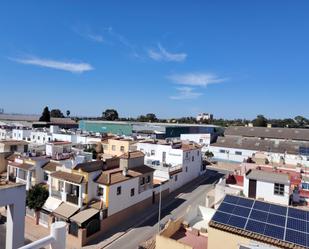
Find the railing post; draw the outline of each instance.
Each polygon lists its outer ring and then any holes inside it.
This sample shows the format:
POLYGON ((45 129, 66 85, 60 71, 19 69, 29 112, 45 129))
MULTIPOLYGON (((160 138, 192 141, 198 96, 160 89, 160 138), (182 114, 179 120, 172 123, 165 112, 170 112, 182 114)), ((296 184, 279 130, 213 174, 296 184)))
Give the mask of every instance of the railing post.
POLYGON ((51 249, 65 249, 66 247, 66 223, 64 222, 56 222, 51 225, 51 235, 54 239, 50 246, 51 249))

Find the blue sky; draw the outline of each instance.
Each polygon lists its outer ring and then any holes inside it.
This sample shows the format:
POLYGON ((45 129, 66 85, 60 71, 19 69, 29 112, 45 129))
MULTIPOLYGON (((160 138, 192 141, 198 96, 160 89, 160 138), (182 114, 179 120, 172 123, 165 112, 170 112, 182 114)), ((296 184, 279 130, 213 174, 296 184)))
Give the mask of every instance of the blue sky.
POLYGON ((27 113, 40 113, 46 104, 51 108, 69 109, 73 115, 99 115, 106 108, 116 108, 121 116, 135 116, 151 112, 155 113, 160 117, 194 116, 200 112, 212 112, 216 117, 231 118, 252 118, 259 114, 276 118, 300 115, 309 116, 309 74, 308 62, 309 54, 309 1, 237 1, 188 1, 88 1, 57 1, 0 1, 0 105, 6 112, 27 113))

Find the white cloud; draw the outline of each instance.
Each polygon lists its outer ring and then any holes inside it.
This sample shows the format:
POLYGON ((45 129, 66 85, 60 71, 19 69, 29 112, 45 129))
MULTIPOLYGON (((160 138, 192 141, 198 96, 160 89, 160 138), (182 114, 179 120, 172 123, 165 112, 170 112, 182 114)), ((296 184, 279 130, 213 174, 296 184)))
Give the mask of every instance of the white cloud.
POLYGON ((221 78, 214 74, 208 73, 189 73, 185 74, 174 74, 167 77, 174 82, 174 83, 191 86, 200 86, 205 87, 209 85, 210 84, 220 83, 225 81, 228 79, 226 78, 221 78))
POLYGON ((86 63, 76 63, 60 61, 35 57, 29 57, 27 58, 8 58, 14 61, 22 64, 33 65, 49 68, 66 71, 74 73, 81 73, 95 69, 90 64, 86 63))
POLYGON ((75 33, 84 38, 95 42, 101 43, 105 42, 105 41, 104 37, 100 34, 93 33, 89 28, 83 28, 83 29, 79 27, 74 27, 72 28, 75 33))
POLYGON ((182 62, 186 60, 187 56, 187 54, 185 53, 174 53, 168 52, 159 42, 158 46, 158 50, 149 49, 148 52, 148 56, 152 59, 156 61, 167 61, 182 62))
POLYGON ((173 96, 170 96, 170 99, 175 100, 193 99, 195 99, 201 96, 203 94, 199 92, 194 92, 194 89, 190 87, 178 87, 180 88, 176 88, 178 92, 178 94, 173 96))

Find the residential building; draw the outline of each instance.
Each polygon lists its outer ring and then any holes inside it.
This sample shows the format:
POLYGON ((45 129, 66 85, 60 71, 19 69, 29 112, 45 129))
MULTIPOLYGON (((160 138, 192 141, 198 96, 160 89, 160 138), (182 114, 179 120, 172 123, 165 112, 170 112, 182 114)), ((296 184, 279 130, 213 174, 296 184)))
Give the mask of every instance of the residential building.
POLYGON ((209 146, 209 150, 214 153, 214 159, 221 160, 239 162, 245 161, 249 158, 254 159, 259 154, 263 153, 265 157, 269 163, 277 163, 304 166, 309 166, 309 146, 309 142, 283 141, 263 140, 256 138, 245 138, 239 137, 228 136, 224 137, 219 137, 217 141, 209 146))
MULTIPOLYGON (((6 229, 6 244, 5 249, 15 249, 19 248, 24 245, 24 239, 25 221, 24 217, 25 213, 26 193, 25 186, 24 184, 15 184, 4 182, 0 182, 0 206, 6 206, 7 210, 6 229)), ((3 245, 0 240, 0 247, 3 245)))
POLYGON ((207 113, 201 113, 197 115, 196 120, 198 122, 200 122, 206 120, 212 121, 213 119, 213 114, 207 113))
POLYGON ((109 155, 115 156, 119 156, 130 151, 132 147, 132 145, 136 143, 133 139, 130 139, 118 137, 112 136, 114 137, 108 137, 102 141, 103 151, 104 154, 109 155))
POLYGON ((28 152, 28 144, 26 141, 12 140, 0 140, 0 153, 6 152, 10 152, 12 153, 16 152, 20 153, 24 153, 28 152))
POLYGON ((204 153, 209 150, 209 146, 211 142, 211 135, 206 133, 207 134, 181 134, 180 139, 181 140, 194 142, 200 145, 201 147, 201 152, 204 153))
POLYGON ((163 180, 169 180, 170 187, 170 191, 173 191, 199 176, 201 174, 205 172, 206 168, 202 164, 202 159, 201 150, 200 146, 196 144, 183 141, 173 142, 168 142, 164 140, 151 140, 147 141, 144 141, 137 143, 137 149, 141 151, 145 154, 145 164, 155 169, 154 176, 156 179, 163 180))
POLYGON ((308 236, 306 228, 307 223, 306 218, 309 214, 309 211, 283 205, 278 205, 263 201, 229 195, 226 196, 209 223, 208 234, 208 249, 226 248, 235 249, 248 248, 252 249, 257 248, 295 248, 303 249, 308 248, 309 244, 307 240, 308 236))
POLYGON ((285 173, 273 172, 262 170, 258 170, 249 170, 246 174, 244 179, 244 183, 243 192, 246 197, 254 198, 255 199, 264 200, 268 202, 281 204, 284 205, 289 205, 290 200, 290 196, 292 192, 290 189, 290 182, 289 175, 285 173))
POLYGON ((5 125, 0 125, 0 140, 7 140, 12 139, 12 127, 5 125))
POLYGON ((52 141, 52 134, 45 128, 43 129, 36 129, 31 131, 31 142, 33 143, 40 144, 44 144, 48 142, 52 141))
POLYGON ((30 142, 31 138, 31 128, 25 127, 18 127, 12 130, 12 139, 17 140, 22 140, 30 142))
POLYGON ((7 179, 12 182, 21 183, 25 184, 26 185, 26 189, 27 191, 33 186, 37 184, 45 182, 44 181, 44 173, 42 167, 46 164, 48 163, 49 159, 48 159, 44 157, 36 157, 18 156, 14 156, 11 158, 13 159, 8 161, 7 170, 7 179))

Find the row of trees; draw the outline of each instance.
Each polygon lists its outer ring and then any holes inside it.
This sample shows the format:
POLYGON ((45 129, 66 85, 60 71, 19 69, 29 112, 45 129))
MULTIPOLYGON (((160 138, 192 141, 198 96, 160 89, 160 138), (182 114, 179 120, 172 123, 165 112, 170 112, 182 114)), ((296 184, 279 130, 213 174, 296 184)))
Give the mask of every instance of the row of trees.
MULTIPOLYGON (((65 117, 61 110, 59 109, 52 109, 50 112, 49 109, 46 105, 46 107, 44 109, 40 118, 39 121, 46 122, 50 122, 51 117, 56 118, 63 118, 65 117)), ((69 117, 70 115, 70 110, 67 110, 66 112, 66 116, 69 117)))
MULTIPOLYGON (((302 116, 296 116, 295 118, 275 119, 268 119, 263 115, 258 115, 255 119, 251 120, 247 119, 235 119, 231 120, 227 119, 222 119, 204 120, 197 123, 196 118, 191 116, 171 119, 158 119, 154 113, 148 113, 144 115, 141 115, 136 118, 129 118, 119 117, 118 111, 114 109, 106 109, 102 114, 102 116, 95 119, 114 121, 127 121, 150 122, 174 123, 199 124, 211 124, 225 127, 230 126, 244 126, 250 123, 257 127, 266 127, 268 123, 275 127, 305 128, 309 128, 309 119, 302 116)), ((49 111, 48 107, 45 107, 41 116, 40 121, 50 122, 50 117, 60 118, 64 118, 64 115, 60 109, 53 109, 49 111)), ((70 117, 70 111, 68 109, 65 116, 70 117)))

